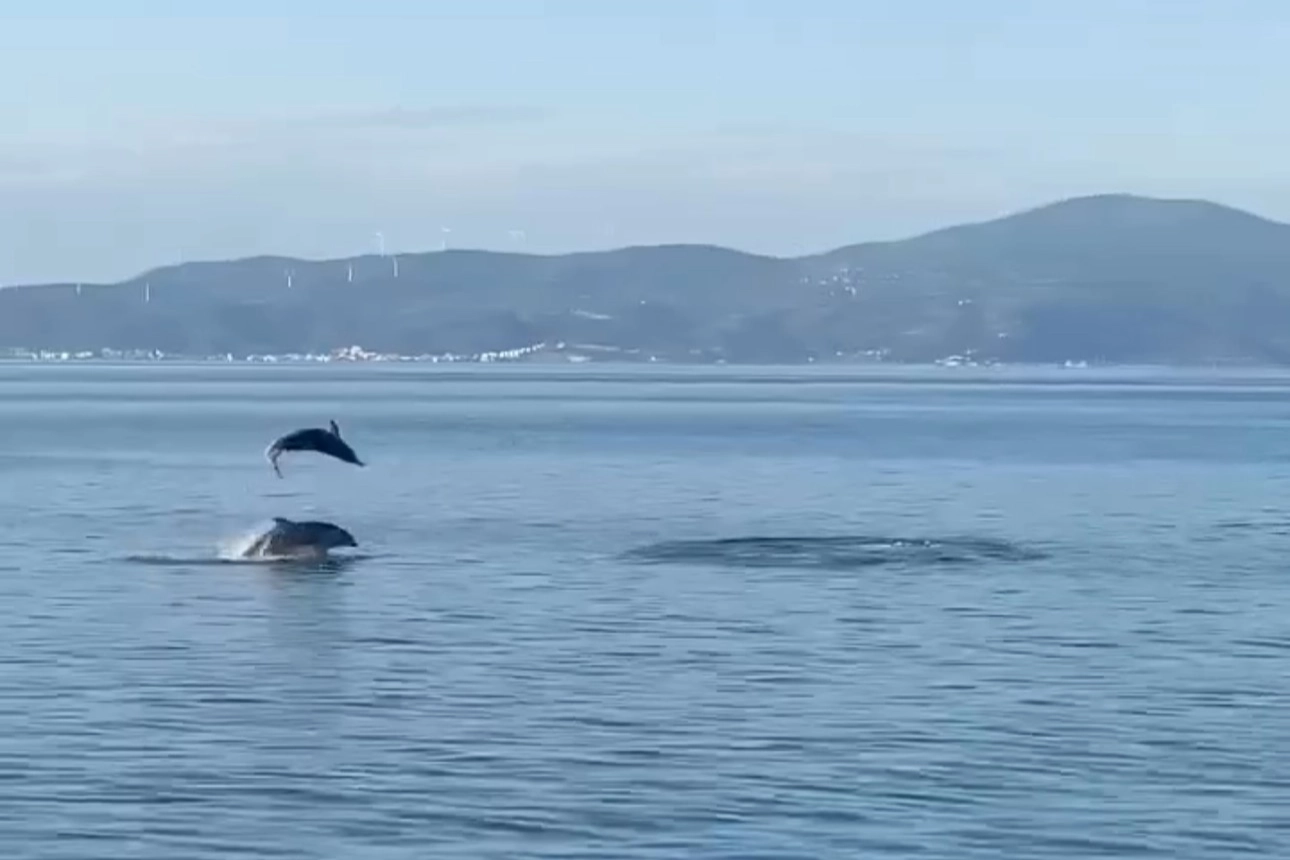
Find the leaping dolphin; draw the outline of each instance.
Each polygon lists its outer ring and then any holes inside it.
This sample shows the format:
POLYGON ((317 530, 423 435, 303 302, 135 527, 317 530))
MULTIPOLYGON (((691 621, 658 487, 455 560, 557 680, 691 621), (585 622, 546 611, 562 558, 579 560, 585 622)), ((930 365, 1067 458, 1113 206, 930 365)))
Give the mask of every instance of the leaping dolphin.
POLYGON ((283 476, 278 464, 279 457, 286 452, 315 451, 360 467, 366 466, 358 457, 353 449, 342 439, 338 425, 334 420, 329 420, 330 429, 308 428, 294 431, 278 438, 266 449, 265 455, 279 478, 283 476))
POLYGON ((357 547, 357 542, 348 531, 331 523, 320 521, 293 521, 280 517, 273 517, 273 526, 254 540, 241 554, 246 558, 322 558, 327 556, 329 550, 338 547, 357 547))

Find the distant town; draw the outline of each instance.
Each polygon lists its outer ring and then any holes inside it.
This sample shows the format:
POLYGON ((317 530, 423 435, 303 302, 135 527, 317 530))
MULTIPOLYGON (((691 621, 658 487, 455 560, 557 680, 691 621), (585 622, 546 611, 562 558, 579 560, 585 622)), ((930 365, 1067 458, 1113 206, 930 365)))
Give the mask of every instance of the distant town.
MULTIPOLYGON (((78 351, 34 350, 22 348, 9 348, 0 350, 0 361, 49 362, 155 362, 170 361, 224 363, 304 363, 371 362, 470 363, 514 361, 535 355, 547 349, 547 344, 536 344, 520 348, 474 354, 404 355, 370 351, 356 345, 323 353, 249 354, 240 356, 229 353, 218 355, 192 355, 164 352, 160 350, 120 350, 107 348, 95 351, 78 351)), ((577 362, 578 356, 570 356, 568 360, 577 362)), ((557 344, 556 349, 564 348, 564 344, 557 344)))
MULTIPOLYGON (((253 364, 403 363, 464 364, 528 362, 533 363, 649 363, 678 364, 676 360, 608 346, 557 342, 553 344, 540 343, 518 348, 469 354, 454 353, 409 355, 371 351, 357 345, 321 353, 189 355, 152 350, 128 350, 66 351, 13 348, 0 349, 0 362, 51 363, 154 363, 159 362, 253 364)), ((970 355, 952 355, 930 362, 936 365, 950 367, 977 367, 999 365, 997 360, 976 358, 970 355)), ((857 354, 838 353, 830 363, 884 363, 885 350, 868 350, 857 354)), ((695 363, 724 364, 724 359, 695 355, 695 363)), ((1085 367, 1088 363, 1066 361, 1066 367, 1085 367)), ((806 363, 817 363, 813 358, 806 363)))

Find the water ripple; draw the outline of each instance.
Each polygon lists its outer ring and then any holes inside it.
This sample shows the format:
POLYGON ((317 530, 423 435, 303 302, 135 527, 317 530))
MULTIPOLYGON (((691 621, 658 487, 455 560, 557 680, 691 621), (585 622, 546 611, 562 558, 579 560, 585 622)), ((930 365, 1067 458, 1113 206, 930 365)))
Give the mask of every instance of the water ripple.
POLYGON ((755 536, 709 540, 664 541, 628 551, 625 558, 647 562, 713 564, 738 567, 813 568, 849 570, 881 565, 905 564, 914 566, 1039 560, 1046 557, 1045 553, 1002 540, 977 537, 912 538, 861 536, 755 536))

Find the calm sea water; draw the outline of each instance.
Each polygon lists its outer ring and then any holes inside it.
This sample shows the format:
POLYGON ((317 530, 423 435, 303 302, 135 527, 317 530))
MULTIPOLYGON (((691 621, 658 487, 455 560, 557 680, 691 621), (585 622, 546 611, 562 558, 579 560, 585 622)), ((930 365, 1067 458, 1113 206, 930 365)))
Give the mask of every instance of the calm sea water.
POLYGON ((952 369, 900 377, 823 371, 108 367, 0 366, 0 855, 9 858, 650 858, 1216 858, 1290 857, 1290 380, 1051 375, 980 382, 952 369), (220 563, 221 548, 275 515, 333 520, 357 535, 361 555, 326 568, 220 563), (306 456, 284 459, 285 480, 275 479, 261 452, 276 434, 336 419, 369 468, 306 456))

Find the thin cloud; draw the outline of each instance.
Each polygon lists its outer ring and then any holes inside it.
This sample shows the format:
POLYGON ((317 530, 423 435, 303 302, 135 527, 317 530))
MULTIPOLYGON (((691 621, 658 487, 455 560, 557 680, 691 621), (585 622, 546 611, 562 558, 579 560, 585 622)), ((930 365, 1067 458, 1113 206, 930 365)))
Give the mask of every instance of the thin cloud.
POLYGON ((319 128, 356 129, 396 129, 415 130, 520 124, 544 121, 552 115, 548 109, 533 106, 458 105, 421 108, 406 108, 398 107, 374 110, 338 111, 285 120, 286 124, 319 128))

